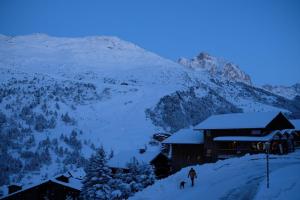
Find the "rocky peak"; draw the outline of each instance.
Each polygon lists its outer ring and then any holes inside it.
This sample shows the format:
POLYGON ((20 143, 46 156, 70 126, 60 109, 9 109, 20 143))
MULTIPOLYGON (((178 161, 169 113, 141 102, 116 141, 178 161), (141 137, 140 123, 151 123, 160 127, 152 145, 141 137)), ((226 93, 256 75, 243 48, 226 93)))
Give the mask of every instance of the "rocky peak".
POLYGON ((205 52, 201 52, 197 57, 198 60, 213 60, 214 58, 212 56, 205 52))
POLYGON ((208 72, 213 78, 218 78, 216 79, 223 80, 241 82, 245 83, 249 85, 252 85, 251 79, 249 75, 244 72, 236 65, 231 62, 224 60, 225 59, 215 57, 207 53, 203 52, 202 51, 199 55, 191 59, 183 58, 178 59, 178 63, 186 67, 190 68, 194 70, 203 70, 208 72))

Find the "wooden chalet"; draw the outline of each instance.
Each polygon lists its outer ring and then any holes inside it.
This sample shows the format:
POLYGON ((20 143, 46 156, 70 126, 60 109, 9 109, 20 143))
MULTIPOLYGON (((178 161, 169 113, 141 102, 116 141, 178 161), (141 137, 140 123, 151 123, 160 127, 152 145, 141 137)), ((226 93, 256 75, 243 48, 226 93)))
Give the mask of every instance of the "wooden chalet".
POLYGON ((112 171, 113 174, 119 171, 126 173, 128 172, 128 169, 127 164, 134 158, 140 163, 150 164, 154 167, 154 171, 157 178, 162 178, 167 177, 170 173, 170 165, 168 157, 165 154, 161 153, 159 148, 157 149, 141 149, 133 151, 123 151, 116 155, 108 161, 108 165, 112 171))
POLYGON ((213 162, 217 160, 239 155, 243 155, 247 153, 260 153, 265 152, 264 145, 267 141, 271 142, 271 153, 286 153, 294 149, 293 145, 292 129, 294 129, 294 125, 280 112, 266 112, 268 113, 259 112, 257 113, 239 113, 216 115, 211 116, 195 127, 195 130, 203 131, 204 137, 204 156, 206 162, 213 162))
POLYGON ((182 167, 186 167, 191 165, 200 164, 204 162, 203 151, 203 142, 204 142, 203 138, 203 134, 198 132, 191 129, 184 129, 177 132, 175 133, 171 136, 162 142, 164 143, 162 144, 169 145, 169 156, 171 163, 171 172, 175 172, 182 168, 182 167))
POLYGON ((80 191, 82 186, 81 179, 73 177, 70 173, 60 175, 52 179, 49 179, 32 185, 28 185, 23 187, 18 185, 12 185, 8 186, 8 194, 0 199, 2 200, 33 200, 48 199, 63 200, 68 197, 74 199, 79 199, 80 191))

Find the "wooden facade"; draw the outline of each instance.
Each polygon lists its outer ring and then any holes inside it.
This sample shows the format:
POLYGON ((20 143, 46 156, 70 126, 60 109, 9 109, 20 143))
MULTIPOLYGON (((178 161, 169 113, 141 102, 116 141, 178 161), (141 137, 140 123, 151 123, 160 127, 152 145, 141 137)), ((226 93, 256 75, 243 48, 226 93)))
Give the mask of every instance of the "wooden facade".
POLYGON ((164 141, 163 140, 163 145, 164 145, 168 147, 167 149, 171 163, 171 172, 173 173, 181 169, 181 168, 193 165, 200 164, 204 162, 203 147, 203 134, 198 131, 196 131, 192 129, 183 129, 178 132, 175 133, 164 141))
MULTIPOLYGON (((277 115, 262 127, 260 126, 247 128, 247 123, 245 127, 237 128, 221 128, 215 129, 212 127, 207 129, 203 129, 204 137, 204 157, 206 162, 214 162, 217 160, 239 155, 243 155, 247 153, 260 153, 265 152, 264 144, 267 140, 262 139, 277 130, 291 129, 295 127, 291 123, 282 113, 278 113, 277 115), (229 139, 225 141, 215 139, 219 138, 225 138, 228 137, 229 139), (244 141, 245 137, 249 139, 248 141, 244 141)), ((278 134, 276 139, 274 140, 270 138, 271 144, 271 151, 275 153, 275 152, 286 153, 290 151, 294 148, 293 142, 289 136, 282 135, 278 134)))
POLYGON ((295 145, 296 147, 300 147, 300 131, 295 131, 294 137, 295 145))
POLYGON ((295 127, 294 134, 293 133, 295 144, 296 147, 300 147, 300 119, 296 119, 298 120, 291 120, 291 121, 295 127))
POLYGON ((170 161, 166 155, 165 157, 165 155, 161 153, 157 155, 150 163, 154 168, 155 174, 158 179, 168 177, 166 176, 170 175, 171 167, 170 161))
POLYGON ((198 164, 202 164, 204 161, 203 148, 203 144, 171 144, 170 150, 171 152, 171 165, 172 171, 173 173, 181 169, 181 168, 189 166, 198 164))

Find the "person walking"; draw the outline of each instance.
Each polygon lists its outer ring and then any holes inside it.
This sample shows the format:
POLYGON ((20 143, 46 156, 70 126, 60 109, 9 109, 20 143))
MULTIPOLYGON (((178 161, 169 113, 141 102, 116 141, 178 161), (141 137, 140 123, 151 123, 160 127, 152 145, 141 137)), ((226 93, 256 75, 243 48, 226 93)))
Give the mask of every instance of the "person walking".
POLYGON ((188 178, 192 179, 191 180, 192 186, 194 186, 194 179, 198 177, 197 176, 196 171, 192 168, 191 168, 188 174, 188 178))

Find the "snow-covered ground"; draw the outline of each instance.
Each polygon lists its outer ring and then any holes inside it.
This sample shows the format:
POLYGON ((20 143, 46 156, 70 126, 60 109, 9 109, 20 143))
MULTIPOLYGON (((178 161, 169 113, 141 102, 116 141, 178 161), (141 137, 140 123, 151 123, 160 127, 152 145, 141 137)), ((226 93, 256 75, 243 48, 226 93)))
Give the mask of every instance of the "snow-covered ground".
POLYGON ((163 200, 168 199, 179 200, 183 199, 194 200, 202 199, 211 200, 219 199, 226 200, 242 200, 246 199, 265 200, 293 200, 300 199, 300 175, 299 171, 300 167, 300 149, 295 152, 287 155, 270 155, 270 188, 266 189, 266 159, 264 154, 252 155, 247 155, 243 157, 228 159, 216 163, 193 166, 197 173, 197 178, 194 187, 191 187, 190 181, 187 177, 190 167, 185 168, 173 175, 165 179, 157 181, 155 184, 138 193, 130 199, 133 200, 163 200), (180 189, 178 184, 182 181, 187 181, 185 189, 180 189))

